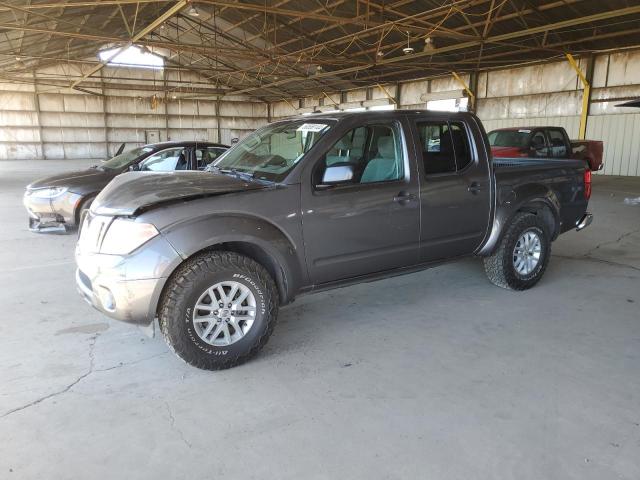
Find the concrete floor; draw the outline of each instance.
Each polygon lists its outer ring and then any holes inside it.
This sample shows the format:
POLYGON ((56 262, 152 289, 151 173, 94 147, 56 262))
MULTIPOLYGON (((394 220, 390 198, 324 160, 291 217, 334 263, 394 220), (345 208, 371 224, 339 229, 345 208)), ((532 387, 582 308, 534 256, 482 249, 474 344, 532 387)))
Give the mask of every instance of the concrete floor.
POLYGON ((591 209, 596 222, 584 232, 566 234, 553 245, 554 254, 544 279, 535 289, 517 294, 490 285, 478 260, 469 260, 398 278, 303 297, 281 311, 279 325, 263 353, 253 361, 236 369, 214 373, 196 370, 178 361, 159 338, 148 339, 137 329, 105 318, 85 304, 75 292, 72 258, 75 236, 32 234, 26 230, 27 218, 20 201, 24 185, 31 179, 87 162, 0 162, 0 479, 164 478, 295 479, 640 479, 640 205, 625 204, 625 198, 640 198, 640 179, 596 177, 591 209))

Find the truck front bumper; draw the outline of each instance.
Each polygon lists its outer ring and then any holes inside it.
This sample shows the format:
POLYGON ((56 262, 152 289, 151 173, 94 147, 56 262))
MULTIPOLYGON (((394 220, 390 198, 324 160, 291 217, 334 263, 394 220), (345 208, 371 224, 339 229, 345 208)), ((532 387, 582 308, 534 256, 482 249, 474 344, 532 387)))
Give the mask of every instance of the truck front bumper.
POLYGON ((592 214, 587 212, 576 222, 576 231, 580 231, 587 227, 591 224, 593 220, 593 216, 592 214))
POLYGON ((29 215, 29 230, 37 232, 65 231, 67 227, 76 227, 75 211, 82 199, 81 195, 70 192, 66 192, 54 198, 42 198, 36 197, 28 189, 23 196, 23 203, 29 215))
POLYGON ((154 320, 159 299, 163 288, 169 274, 182 260, 180 256, 162 236, 158 235, 131 254, 122 256, 85 252, 79 243, 76 248, 76 283, 78 292, 93 307, 112 318, 126 322, 146 326, 154 320))

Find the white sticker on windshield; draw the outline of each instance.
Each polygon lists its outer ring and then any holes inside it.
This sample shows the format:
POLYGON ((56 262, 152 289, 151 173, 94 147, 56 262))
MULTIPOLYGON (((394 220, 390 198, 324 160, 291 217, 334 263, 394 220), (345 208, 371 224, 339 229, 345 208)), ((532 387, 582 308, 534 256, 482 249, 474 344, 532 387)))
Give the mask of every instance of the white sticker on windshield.
POLYGON ((297 128, 297 131, 318 132, 319 132, 323 130, 328 126, 326 124, 306 123, 297 128))
POLYGON ((521 129, 519 129, 518 132, 521 133, 531 133, 531 130, 521 129))

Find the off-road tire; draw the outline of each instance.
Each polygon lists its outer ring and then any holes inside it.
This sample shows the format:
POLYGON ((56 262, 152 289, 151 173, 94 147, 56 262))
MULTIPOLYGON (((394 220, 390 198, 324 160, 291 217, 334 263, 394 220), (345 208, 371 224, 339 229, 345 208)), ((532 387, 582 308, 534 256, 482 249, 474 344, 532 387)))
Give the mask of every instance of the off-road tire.
POLYGON ((502 288, 514 290, 525 290, 531 288, 541 279, 547 266, 551 253, 551 244, 549 232, 542 218, 534 214, 521 212, 514 217, 498 247, 492 255, 484 258, 484 265, 487 276, 492 283, 502 288), (536 231, 541 241, 541 257, 535 269, 528 275, 524 276, 519 274, 514 266, 513 257, 514 248, 520 236, 531 230, 536 231))
POLYGON ((213 251, 197 255, 180 266, 167 282, 161 298, 158 313, 160 329, 169 347, 185 362, 200 369, 215 370, 231 368, 247 361, 259 352, 267 342, 276 324, 278 309, 278 294, 274 280, 264 267, 252 259, 234 252, 222 251, 213 251), (232 280, 241 283, 251 290, 256 300, 256 315, 253 325, 243 338, 229 345, 223 346, 216 346, 206 343, 196 334, 193 323, 193 309, 201 293, 217 282, 232 280))

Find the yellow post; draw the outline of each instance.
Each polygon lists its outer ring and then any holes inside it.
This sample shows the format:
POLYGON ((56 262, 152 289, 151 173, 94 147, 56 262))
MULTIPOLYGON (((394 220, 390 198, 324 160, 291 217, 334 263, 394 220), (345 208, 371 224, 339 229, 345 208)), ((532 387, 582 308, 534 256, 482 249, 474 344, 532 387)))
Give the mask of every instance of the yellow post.
POLYGON ((469 110, 473 111, 473 107, 475 106, 475 96, 474 94, 469 87, 459 75, 454 71, 451 72, 456 81, 460 84, 467 94, 469 98, 470 105, 469 106, 469 110))
POLYGON ((577 73, 582 83, 583 87, 582 109, 581 110, 579 133, 579 139, 585 139, 589 105, 590 91, 590 85, 574 58, 570 53, 566 53, 566 57, 571 65, 577 73))
POLYGON ((395 104, 397 104, 397 103, 396 99, 392 96, 390 94, 387 89, 383 87, 379 82, 377 85, 390 100, 395 104))

